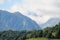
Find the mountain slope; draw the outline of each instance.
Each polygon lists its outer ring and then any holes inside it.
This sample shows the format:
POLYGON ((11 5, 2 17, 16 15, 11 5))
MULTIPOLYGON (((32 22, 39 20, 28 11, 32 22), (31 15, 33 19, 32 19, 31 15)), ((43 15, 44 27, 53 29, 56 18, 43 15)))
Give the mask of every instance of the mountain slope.
POLYGON ((18 12, 12 13, 8 13, 10 12, 0 10, 0 30, 26 30, 24 29, 29 30, 33 30, 37 29, 35 30, 40 29, 39 25, 34 21, 27 17, 18 12))
POLYGON ((50 27, 54 26, 60 22, 60 18, 53 18, 49 19, 46 23, 40 25, 43 27, 41 28, 50 27))

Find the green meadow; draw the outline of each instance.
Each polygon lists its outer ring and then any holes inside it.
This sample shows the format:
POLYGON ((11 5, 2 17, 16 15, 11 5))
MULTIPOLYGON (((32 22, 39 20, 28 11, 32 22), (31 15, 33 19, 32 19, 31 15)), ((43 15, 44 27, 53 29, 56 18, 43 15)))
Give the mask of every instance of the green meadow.
POLYGON ((60 39, 54 39, 42 38, 32 38, 30 39, 26 39, 29 40, 60 40, 60 39))
POLYGON ((48 38, 32 38, 30 39, 26 39, 29 40, 48 40, 48 38))

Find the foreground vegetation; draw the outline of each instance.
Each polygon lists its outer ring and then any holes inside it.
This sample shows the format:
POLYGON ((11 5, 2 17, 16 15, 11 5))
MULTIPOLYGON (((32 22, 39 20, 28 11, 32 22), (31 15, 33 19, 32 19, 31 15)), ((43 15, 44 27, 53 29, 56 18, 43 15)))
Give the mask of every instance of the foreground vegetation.
POLYGON ((26 39, 29 40, 48 40, 48 38, 32 38, 30 39, 26 39))
POLYGON ((59 39, 60 40, 60 23, 58 24, 53 27, 48 27, 42 30, 38 30, 26 31, 27 30, 19 31, 14 31, 10 30, 6 31, 0 31, 0 40, 50 40, 48 39, 58 40, 59 39))
POLYGON ((32 38, 30 39, 26 39, 29 40, 60 40, 60 39, 54 39, 42 38, 32 38))

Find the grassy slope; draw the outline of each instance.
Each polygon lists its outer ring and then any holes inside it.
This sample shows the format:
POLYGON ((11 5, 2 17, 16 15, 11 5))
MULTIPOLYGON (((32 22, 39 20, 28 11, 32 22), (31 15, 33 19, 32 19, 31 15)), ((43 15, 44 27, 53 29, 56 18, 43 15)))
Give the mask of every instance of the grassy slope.
POLYGON ((49 40, 46 38, 32 38, 30 39, 26 39, 29 40, 49 40))
MULTIPOLYGON (((32 38, 30 39, 26 39, 29 40, 50 40, 47 38, 32 38)), ((60 39, 49 39, 52 40, 60 40, 60 39)))

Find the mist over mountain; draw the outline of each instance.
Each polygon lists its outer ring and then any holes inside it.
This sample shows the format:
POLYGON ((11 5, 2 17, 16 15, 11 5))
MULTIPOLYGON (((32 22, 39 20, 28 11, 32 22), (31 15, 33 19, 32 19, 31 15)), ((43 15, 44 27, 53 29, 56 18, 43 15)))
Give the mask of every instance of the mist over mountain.
POLYGON ((60 22, 60 18, 53 18, 49 19, 46 23, 39 25, 42 26, 42 28, 50 27, 54 26, 60 22))
POLYGON ((38 30, 36 29, 41 29, 39 25, 34 21, 28 17, 25 16, 18 12, 12 13, 11 13, 7 11, 0 10, 0 31, 9 30, 26 30, 24 29, 29 30, 36 30, 34 29, 38 30))

